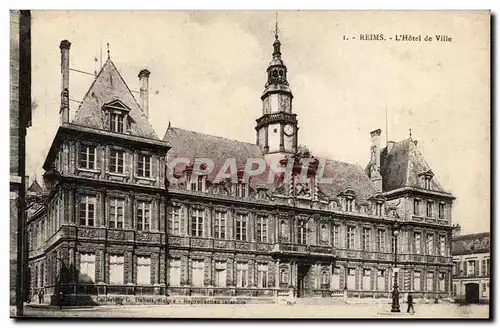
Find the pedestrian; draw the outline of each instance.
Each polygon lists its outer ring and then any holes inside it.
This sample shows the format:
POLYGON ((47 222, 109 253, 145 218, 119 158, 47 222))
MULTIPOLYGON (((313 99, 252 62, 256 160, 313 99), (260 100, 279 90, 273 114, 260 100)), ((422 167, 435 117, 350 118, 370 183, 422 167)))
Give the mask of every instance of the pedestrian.
POLYGON ((42 304, 43 296, 43 290, 44 289, 40 288, 38 294, 39 305, 40 304, 42 304))
POLYGON ((412 293, 408 293, 407 302, 408 303, 407 312, 408 313, 409 313, 411 308, 413 314, 414 313, 415 313, 414 307, 413 298, 411 294, 412 293))

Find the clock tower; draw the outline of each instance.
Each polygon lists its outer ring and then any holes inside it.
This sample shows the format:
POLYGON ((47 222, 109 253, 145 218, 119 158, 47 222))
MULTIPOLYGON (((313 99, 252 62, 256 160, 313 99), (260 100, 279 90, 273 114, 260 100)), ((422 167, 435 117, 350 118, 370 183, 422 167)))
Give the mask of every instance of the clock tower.
POLYGON ((284 157, 288 155, 292 155, 297 152, 298 134, 298 130, 296 114, 292 114, 292 105, 293 95, 290 89, 287 79, 287 68, 281 57, 281 45, 278 35, 276 25, 275 40, 273 44, 274 50, 272 55, 272 59, 267 68, 267 81, 265 85, 265 89, 261 97, 262 103, 262 116, 256 120, 257 143, 260 147, 266 159, 273 157, 284 157))

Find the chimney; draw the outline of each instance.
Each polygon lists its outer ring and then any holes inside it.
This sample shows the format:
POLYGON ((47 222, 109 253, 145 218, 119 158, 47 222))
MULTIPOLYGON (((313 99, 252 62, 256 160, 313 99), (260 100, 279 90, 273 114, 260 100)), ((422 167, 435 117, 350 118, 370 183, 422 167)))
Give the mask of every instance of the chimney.
POLYGON ((140 105, 144 113, 147 118, 149 117, 149 102, 148 98, 149 94, 149 81, 150 71, 146 69, 142 69, 144 70, 141 70, 138 76, 139 77, 140 87, 140 105))
POLYGON ((371 161, 370 177, 373 184, 375 188, 378 192, 382 192, 382 178, 380 174, 380 142, 381 128, 371 132, 371 161))
POLYGON ((62 77, 61 96, 60 116, 60 120, 61 124, 65 123, 69 123, 69 51, 71 44, 68 40, 62 40, 60 44, 61 56, 61 73, 62 77))
POLYGON ((392 150, 395 143, 394 141, 388 141, 387 144, 387 154, 389 154, 392 150))

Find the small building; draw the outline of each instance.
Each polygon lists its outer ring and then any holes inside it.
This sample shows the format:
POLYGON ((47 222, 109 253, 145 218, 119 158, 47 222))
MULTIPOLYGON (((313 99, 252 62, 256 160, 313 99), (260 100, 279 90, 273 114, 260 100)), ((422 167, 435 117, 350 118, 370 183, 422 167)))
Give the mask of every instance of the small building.
POLYGON ((490 232, 470 234, 453 237, 452 242, 452 251, 454 267, 453 268, 453 297, 460 300, 465 300, 470 303, 485 302, 489 302, 490 294, 490 232))

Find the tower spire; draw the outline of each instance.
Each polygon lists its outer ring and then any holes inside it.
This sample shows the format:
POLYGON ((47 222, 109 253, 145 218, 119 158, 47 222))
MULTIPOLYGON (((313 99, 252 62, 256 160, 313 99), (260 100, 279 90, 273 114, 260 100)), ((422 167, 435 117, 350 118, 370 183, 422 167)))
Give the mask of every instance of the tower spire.
POLYGON ((107 58, 110 59, 110 54, 109 45, 109 41, 107 44, 107 58))
POLYGON ((276 11, 275 31, 274 29, 275 39, 278 40, 279 36, 278 20, 278 14, 276 11))

